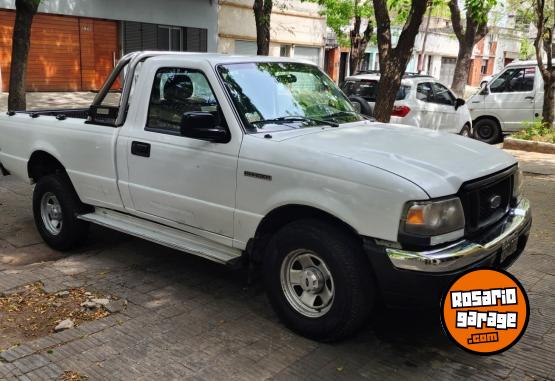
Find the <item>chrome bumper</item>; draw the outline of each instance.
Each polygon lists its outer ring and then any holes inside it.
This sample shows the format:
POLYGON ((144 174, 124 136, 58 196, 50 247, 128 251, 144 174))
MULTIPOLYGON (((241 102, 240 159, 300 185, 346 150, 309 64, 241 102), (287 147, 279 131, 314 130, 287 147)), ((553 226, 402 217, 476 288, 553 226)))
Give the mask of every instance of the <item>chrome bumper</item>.
POLYGON ((520 199, 518 205, 509 212, 505 219, 497 223, 496 227, 476 241, 462 240, 440 249, 419 252, 390 248, 386 248, 387 255, 394 266, 399 269, 436 273, 458 270, 481 260, 499 251, 507 243, 519 238, 523 234, 528 234, 532 217, 528 199, 520 199))

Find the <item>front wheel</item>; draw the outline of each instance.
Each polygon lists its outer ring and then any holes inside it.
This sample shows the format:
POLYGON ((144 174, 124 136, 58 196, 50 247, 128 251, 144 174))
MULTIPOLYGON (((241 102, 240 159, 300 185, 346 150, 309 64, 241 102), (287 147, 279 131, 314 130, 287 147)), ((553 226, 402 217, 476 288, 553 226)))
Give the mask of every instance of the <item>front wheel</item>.
POLYGON ((475 139, 476 139, 489 144, 494 144, 499 142, 501 137, 501 131, 496 121, 489 118, 481 119, 474 124, 474 135, 475 139))
POLYGON ((265 285, 271 304, 282 321, 291 329, 300 334, 313 339, 324 341, 335 341, 347 337, 355 332, 366 322, 374 302, 375 290, 369 264, 363 253, 359 243, 350 235, 337 227, 317 220, 303 220, 291 223, 280 230, 269 243, 264 261, 265 285))
POLYGON ((78 198, 67 176, 60 174, 55 174, 42 177, 38 181, 33 194, 33 210, 35 223, 40 234, 44 241, 51 247, 60 251, 65 251, 70 249, 85 240, 88 233, 89 224, 87 222, 77 219, 77 215, 83 212, 85 208, 78 198))

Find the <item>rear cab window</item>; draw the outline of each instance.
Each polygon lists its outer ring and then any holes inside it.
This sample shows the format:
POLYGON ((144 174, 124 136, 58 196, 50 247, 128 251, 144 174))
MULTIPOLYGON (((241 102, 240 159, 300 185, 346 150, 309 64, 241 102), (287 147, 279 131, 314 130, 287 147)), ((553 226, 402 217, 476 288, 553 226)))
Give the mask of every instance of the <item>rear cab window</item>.
MULTIPOLYGON (((348 80, 344 82, 342 88, 343 92, 349 97, 354 96, 360 97, 369 102, 375 102, 378 90, 378 80, 348 80)), ((410 90, 410 86, 405 85, 401 85, 398 92, 397 91, 396 100, 404 100, 407 96, 410 90)))

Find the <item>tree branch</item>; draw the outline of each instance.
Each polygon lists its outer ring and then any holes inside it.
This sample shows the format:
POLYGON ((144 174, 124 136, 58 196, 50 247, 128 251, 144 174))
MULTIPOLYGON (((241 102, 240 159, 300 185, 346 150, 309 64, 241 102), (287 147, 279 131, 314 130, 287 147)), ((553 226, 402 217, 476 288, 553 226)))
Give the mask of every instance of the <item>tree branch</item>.
POLYGON ((489 29, 487 26, 487 24, 481 24, 477 26, 477 29, 476 34, 474 40, 474 44, 476 44, 477 43, 487 35, 489 31, 489 29))
POLYGON ((543 60, 543 52, 542 43, 544 31, 545 19, 544 15, 545 7, 545 0, 536 0, 536 9, 537 17, 536 22, 537 34, 534 41, 534 45, 536 52, 536 58, 540 72, 541 72, 543 77, 545 77, 546 71, 545 66, 543 60))
POLYGON ((392 49, 391 40, 391 28, 390 30, 391 23, 387 6, 387 0, 373 0, 377 31, 377 38, 379 54, 379 63, 381 68, 385 67, 392 49))
POLYGON ((418 32, 424 15, 428 5, 428 1, 420 0, 413 0, 411 3, 411 8, 408 16, 400 36, 395 50, 401 50, 412 49, 414 45, 414 37, 418 32))
POLYGON ((451 18, 454 32, 458 40, 460 41, 464 39, 465 32, 463 26, 462 27, 461 14, 457 0, 449 0, 448 4, 451 14, 451 18))

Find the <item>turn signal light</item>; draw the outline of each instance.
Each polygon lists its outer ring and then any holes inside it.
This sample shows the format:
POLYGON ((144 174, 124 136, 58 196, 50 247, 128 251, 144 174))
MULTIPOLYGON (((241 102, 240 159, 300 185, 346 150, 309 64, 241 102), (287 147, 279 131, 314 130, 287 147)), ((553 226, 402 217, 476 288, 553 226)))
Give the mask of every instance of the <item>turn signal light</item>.
POLYGON ((407 106, 394 106, 392 110, 391 116, 404 117, 412 110, 407 106))
POLYGON ((420 225, 424 224, 424 216, 423 209, 419 208, 408 209, 407 217, 406 219, 407 223, 414 225, 420 225))

